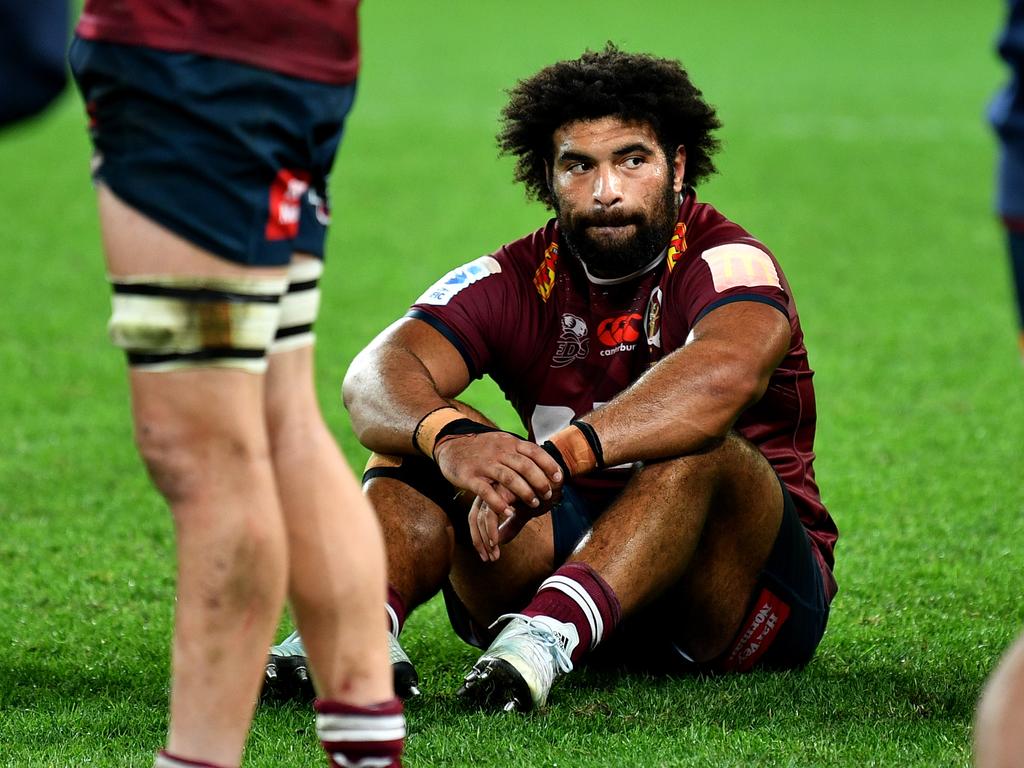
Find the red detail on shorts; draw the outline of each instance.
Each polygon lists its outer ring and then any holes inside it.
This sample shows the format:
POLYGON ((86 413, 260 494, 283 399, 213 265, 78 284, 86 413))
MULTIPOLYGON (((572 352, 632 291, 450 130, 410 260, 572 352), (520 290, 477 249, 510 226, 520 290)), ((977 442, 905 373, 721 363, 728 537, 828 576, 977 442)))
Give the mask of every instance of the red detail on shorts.
POLYGON ((632 343, 639 339, 641 315, 636 313, 631 313, 622 316, 610 318, 601 321, 597 329, 597 336, 602 343, 607 346, 613 346, 623 343, 632 343))
POLYGON ((307 172, 281 169, 277 174, 270 188, 269 194, 268 217, 265 229, 265 238, 269 241, 292 239, 298 235, 302 201, 308 190, 310 177, 307 172))
POLYGON ((771 645, 790 613, 790 606, 765 587, 759 596, 751 613, 741 626, 737 641, 722 664, 723 671, 732 672, 745 672, 750 670, 771 645))

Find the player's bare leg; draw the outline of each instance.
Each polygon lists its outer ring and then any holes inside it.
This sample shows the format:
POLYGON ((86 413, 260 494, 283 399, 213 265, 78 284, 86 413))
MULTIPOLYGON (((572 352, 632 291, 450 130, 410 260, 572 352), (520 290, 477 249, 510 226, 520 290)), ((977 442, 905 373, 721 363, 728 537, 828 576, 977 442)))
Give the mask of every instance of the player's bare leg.
MULTIPOLYGON (((201 368, 169 372, 131 372, 133 410, 138 446, 156 486, 167 499, 175 520, 179 569, 172 665, 168 750, 181 757, 224 765, 239 764, 260 681, 264 644, 273 632, 284 599, 286 560, 284 535, 262 412, 263 376, 242 370, 201 368)), ((196 248, 137 213, 100 185, 99 205, 109 272, 116 277, 171 275, 274 278, 274 270, 253 270, 228 263, 196 248)))
POLYGON ((385 618, 380 608, 386 597, 385 557, 379 528, 372 511, 322 417, 314 384, 314 346, 309 328, 317 315, 320 260, 297 256, 289 273, 291 288, 283 299, 279 335, 270 354, 266 394, 268 431, 289 546, 289 593, 293 614, 302 633, 317 692, 317 732, 334 765, 397 765, 405 734, 401 703, 394 697, 385 618))
POLYGON ((619 497, 597 521, 588 537, 550 581, 546 580, 522 618, 510 622, 470 673, 463 694, 487 706, 526 709, 543 704, 555 676, 566 671, 622 617, 628 617, 671 590, 675 610, 687 617, 683 637, 695 661, 711 659, 723 651, 738 630, 761 569, 771 550, 782 517, 782 496, 777 477, 762 456, 746 442, 732 435, 719 447, 704 454, 651 464, 638 471, 619 497), (543 610, 545 588, 578 594, 590 621, 580 627, 546 617, 543 610), (534 650, 542 645, 546 651, 534 658, 534 650))
POLYGON ((1020 765, 1021 756, 1024 752, 1024 635, 1022 635, 1006 653, 986 684, 976 712, 974 736, 975 765, 979 768, 1012 768, 1020 765))
POLYGON ((385 616, 381 610, 386 594, 385 562, 380 533, 372 511, 321 416, 313 385, 313 347, 309 346, 272 355, 268 375, 267 402, 275 470, 288 532, 290 558, 289 593, 292 609, 312 663, 320 697, 367 704, 392 698, 390 671, 387 661, 385 616))

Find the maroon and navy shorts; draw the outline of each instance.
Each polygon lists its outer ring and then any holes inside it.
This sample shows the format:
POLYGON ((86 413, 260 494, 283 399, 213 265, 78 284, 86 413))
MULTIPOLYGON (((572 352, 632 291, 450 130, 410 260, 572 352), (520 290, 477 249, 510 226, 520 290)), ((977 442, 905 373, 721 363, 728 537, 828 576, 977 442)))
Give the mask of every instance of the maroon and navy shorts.
POLYGON ((130 206, 199 247, 238 264, 269 267, 287 265, 296 251, 322 257, 329 214, 327 180, 355 94, 355 85, 332 85, 300 79, 224 59, 74 38, 69 54, 70 66, 86 104, 94 150, 93 175, 130 206))

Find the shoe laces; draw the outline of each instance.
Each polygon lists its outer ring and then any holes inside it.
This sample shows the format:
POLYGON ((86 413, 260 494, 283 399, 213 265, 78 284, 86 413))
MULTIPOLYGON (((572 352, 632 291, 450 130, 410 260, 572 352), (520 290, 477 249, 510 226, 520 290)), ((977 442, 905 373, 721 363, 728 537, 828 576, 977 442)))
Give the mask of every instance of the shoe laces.
POLYGON ((502 615, 492 624, 491 629, 506 618, 510 620, 497 639, 491 650, 497 651, 509 646, 517 653, 525 657, 533 667, 546 671, 551 677, 545 682, 548 687, 556 674, 572 672, 573 664, 569 655, 565 649, 565 639, 548 625, 531 617, 520 614, 511 613, 502 615))

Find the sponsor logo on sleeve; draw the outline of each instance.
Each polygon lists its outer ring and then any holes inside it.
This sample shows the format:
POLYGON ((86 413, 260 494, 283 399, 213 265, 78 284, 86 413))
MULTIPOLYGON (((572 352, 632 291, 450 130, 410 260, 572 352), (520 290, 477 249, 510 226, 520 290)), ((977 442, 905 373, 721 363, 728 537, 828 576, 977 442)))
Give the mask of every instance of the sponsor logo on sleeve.
POLYGON ((270 187, 269 194, 268 217, 265 228, 265 239, 271 241, 293 239, 298 235, 302 200, 309 188, 309 174, 302 171, 280 169, 270 187))
POLYGON ((490 256, 483 256, 449 272, 425 292, 415 303, 441 306, 446 305, 460 292, 471 285, 489 276, 501 273, 501 267, 497 260, 490 256))
POLYGON ((688 247, 686 240, 686 225, 682 222, 677 222, 669 247, 667 257, 667 265, 670 272, 674 267, 688 247))
POLYGON ((603 357, 610 356, 623 351, 632 351, 635 347, 640 334, 642 316, 638 313, 634 312, 619 316, 605 319, 600 322, 597 329, 597 337, 606 348, 601 350, 599 354, 603 357))
POLYGON ((551 367, 560 368, 567 366, 575 360, 585 360, 589 352, 588 343, 588 329, 585 321, 580 317, 567 313, 562 315, 560 335, 556 345, 556 351, 552 358, 551 367))
POLYGON ((544 302, 548 300, 555 284, 556 270, 558 259, 558 246, 557 242, 553 242, 545 251, 543 260, 535 273, 534 280, 534 286, 544 302))
POLYGON ((779 276, 773 261, 767 253, 758 247, 744 243, 730 243, 705 250, 701 257, 707 264, 711 272, 715 290, 720 293, 733 288, 742 286, 749 287, 769 286, 781 289, 779 276))

